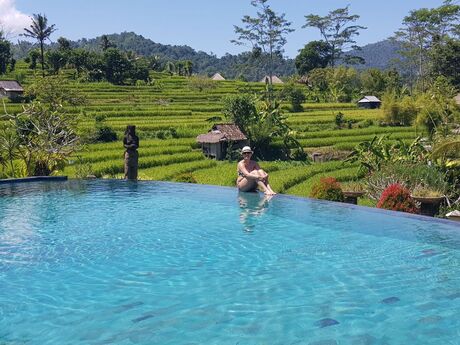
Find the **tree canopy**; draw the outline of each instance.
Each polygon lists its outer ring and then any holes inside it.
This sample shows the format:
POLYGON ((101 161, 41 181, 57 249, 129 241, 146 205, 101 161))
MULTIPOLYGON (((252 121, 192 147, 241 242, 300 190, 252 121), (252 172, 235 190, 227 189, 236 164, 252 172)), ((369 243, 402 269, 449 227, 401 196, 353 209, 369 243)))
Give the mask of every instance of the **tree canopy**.
POLYGON ((331 46, 331 54, 330 65, 334 66, 340 58, 344 55, 345 61, 352 62, 358 58, 357 56, 355 56, 344 54, 344 50, 352 48, 353 49, 360 49, 356 44, 355 37, 359 35, 360 31, 366 29, 366 27, 358 25, 350 25, 358 20, 361 16, 355 15, 349 13, 349 5, 343 8, 339 8, 329 12, 326 16, 321 16, 313 14, 306 15, 306 24, 302 26, 302 28, 311 27, 317 28, 325 42, 331 46))
POLYGON ((270 84, 272 84, 273 66, 274 55, 281 55, 283 52, 283 47, 287 42, 286 35, 294 31, 290 27, 292 23, 285 19, 285 14, 278 14, 273 11, 268 4, 268 0, 252 0, 251 5, 257 9, 257 17, 251 17, 247 14, 242 18, 243 26, 234 26, 235 33, 237 34, 237 39, 230 41, 238 45, 246 45, 249 43, 252 47, 253 51, 257 56, 261 53, 267 54, 269 59, 268 70, 267 70, 270 80, 270 84))
POLYGON ((332 58, 332 48, 327 42, 321 41, 314 41, 307 43, 304 48, 300 50, 298 55, 295 60, 296 69, 300 75, 305 75, 310 71, 316 68, 324 68, 328 66, 332 58))

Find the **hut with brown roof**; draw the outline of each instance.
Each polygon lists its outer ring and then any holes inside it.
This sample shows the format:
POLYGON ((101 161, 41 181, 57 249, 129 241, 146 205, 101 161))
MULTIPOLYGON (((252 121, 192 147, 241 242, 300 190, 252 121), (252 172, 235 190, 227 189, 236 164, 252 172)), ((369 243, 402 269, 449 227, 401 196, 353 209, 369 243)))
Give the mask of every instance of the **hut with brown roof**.
POLYGON ((4 98, 7 97, 11 99, 13 99, 23 95, 24 91, 23 87, 21 85, 18 81, 12 80, 0 80, 0 98, 4 98))
POLYGON ((200 143, 202 148, 203 154, 209 157, 219 160, 225 159, 228 148, 233 150, 241 148, 249 143, 247 138, 237 125, 232 123, 228 123, 226 124, 215 124, 208 133, 199 135, 196 139, 198 143, 200 143))

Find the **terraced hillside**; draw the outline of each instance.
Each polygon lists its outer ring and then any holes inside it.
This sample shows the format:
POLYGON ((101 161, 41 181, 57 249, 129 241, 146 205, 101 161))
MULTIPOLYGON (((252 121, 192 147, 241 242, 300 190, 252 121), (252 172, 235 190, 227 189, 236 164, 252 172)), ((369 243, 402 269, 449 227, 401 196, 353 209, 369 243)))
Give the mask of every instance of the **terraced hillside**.
MULTIPOLYGON (((217 162, 204 157, 195 141, 197 135, 208 131, 213 123, 206 120, 221 115, 221 100, 224 95, 239 93, 241 89, 263 90, 264 85, 260 83, 247 83, 232 81, 216 82, 216 87, 202 92, 190 88, 188 79, 157 74, 152 76, 155 80, 154 85, 136 86, 117 86, 107 83, 85 83, 71 82, 72 87, 87 96, 89 103, 82 107, 67 109, 77 116, 82 116, 81 130, 94 127, 96 115, 105 115, 107 124, 117 131, 120 138, 127 125, 136 125, 140 139, 140 165, 139 178, 146 179, 196 182, 232 186, 236 177, 235 163, 217 162)), ((301 113, 289 113, 288 104, 284 106, 289 123, 301 143, 307 152, 322 151, 341 158, 357 144, 378 134, 390 133, 393 139, 412 140, 416 135, 415 127, 378 127, 380 110, 360 110, 353 104, 322 104, 306 103, 301 113), (350 123, 352 128, 335 129, 335 113, 342 112, 346 121, 350 123)), ((298 162, 261 162, 262 166, 270 172, 273 186, 277 191, 304 196, 308 194, 311 184, 322 176, 333 176, 343 181, 356 178, 357 167, 337 161, 306 165, 298 162)), ((70 166, 60 173, 76 176, 89 172, 99 177, 120 177, 123 169, 123 147, 120 139, 119 142, 87 145, 72 161, 70 166)), ((26 86, 35 77, 24 65, 18 64, 26 74, 26 86)), ((20 111, 21 106, 17 104, 5 104, 8 112, 20 111)))

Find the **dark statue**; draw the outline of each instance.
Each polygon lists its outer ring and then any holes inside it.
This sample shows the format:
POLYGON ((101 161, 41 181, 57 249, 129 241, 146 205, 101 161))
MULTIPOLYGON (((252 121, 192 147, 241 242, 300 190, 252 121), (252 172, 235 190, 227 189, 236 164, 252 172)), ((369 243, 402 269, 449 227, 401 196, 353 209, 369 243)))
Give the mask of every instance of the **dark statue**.
POLYGON ((139 139, 135 133, 135 126, 132 125, 128 125, 125 131, 125 135, 123 141, 124 147, 126 150, 124 154, 124 169, 125 179, 133 180, 137 180, 138 174, 138 152, 137 150, 139 146, 139 139))

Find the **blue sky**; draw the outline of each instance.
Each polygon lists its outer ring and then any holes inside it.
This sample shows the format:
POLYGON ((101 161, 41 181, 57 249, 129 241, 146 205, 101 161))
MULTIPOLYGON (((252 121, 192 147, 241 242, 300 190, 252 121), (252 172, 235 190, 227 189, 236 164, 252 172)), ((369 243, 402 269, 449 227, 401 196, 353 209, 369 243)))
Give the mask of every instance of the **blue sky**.
MULTIPOLYGON (((214 53, 219 56, 224 54, 241 52, 245 49, 234 45, 229 41, 235 37, 232 25, 240 25, 242 16, 246 14, 255 15, 254 9, 250 4, 250 0, 160 0, 39 0, 0 0, 0 21, 5 26, 11 25, 10 30, 18 32, 19 28, 24 27, 22 20, 33 13, 46 13, 50 23, 55 23, 58 30, 51 39, 56 40, 60 35, 74 40, 83 37, 91 38, 106 33, 116 33, 124 31, 133 31, 157 42, 167 44, 188 45, 197 50, 214 53)), ((442 0, 389 0, 385 1, 355 0, 270 0, 271 7, 278 13, 284 12, 296 31, 288 36, 288 40, 284 54, 293 58, 304 44, 319 37, 315 29, 300 29, 305 22, 304 16, 311 13, 325 15, 328 11, 350 4, 351 13, 360 15, 359 24, 368 27, 357 39, 358 44, 362 45, 385 39, 400 27, 403 18, 410 10, 425 7, 436 7, 442 4, 442 0)))

